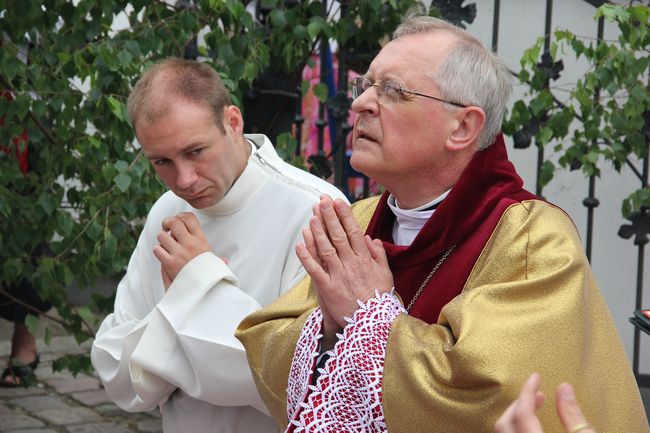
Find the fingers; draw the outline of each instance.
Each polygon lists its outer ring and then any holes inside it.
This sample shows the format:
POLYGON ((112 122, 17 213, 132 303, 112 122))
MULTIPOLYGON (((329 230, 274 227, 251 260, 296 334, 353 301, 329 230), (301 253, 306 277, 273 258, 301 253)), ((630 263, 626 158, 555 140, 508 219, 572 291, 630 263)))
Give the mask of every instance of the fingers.
POLYGON ((330 241, 319 218, 313 216, 310 220, 310 229, 314 238, 317 252, 317 256, 328 270, 338 269, 342 266, 338 251, 335 248, 330 241))
POLYGON ((173 236, 171 232, 167 230, 158 233, 157 238, 159 245, 157 246, 165 250, 166 252, 171 253, 176 249, 177 245, 177 240, 173 236))
POLYGON ((513 423, 514 415, 518 401, 514 400, 508 407, 495 423, 495 433, 517 433, 513 423))
POLYGON ((304 242, 308 252, 317 263, 322 267, 323 265, 318 252, 314 237, 310 228, 304 228, 302 231, 304 242))
MULTIPOLYGON (((162 222, 162 233, 168 233, 172 239, 177 241, 181 243, 187 243, 190 237, 190 234, 187 227, 184 222, 180 218, 176 217, 167 217, 162 222)), ((158 239, 161 244, 167 248, 167 246, 163 242, 164 236, 161 238, 159 233, 158 239)))
POLYGON ((382 241, 378 239, 372 240, 369 235, 365 235, 363 238, 366 244, 366 246, 374 260, 381 265, 388 267, 388 261, 385 249, 382 241))
POLYGON ((539 390, 539 386, 541 378, 539 374, 533 373, 524 384, 518 397, 507 409, 499 419, 495 425, 495 431, 498 433, 543 433, 542 427, 535 411, 540 408, 544 400, 543 395, 539 390))
POLYGON ((329 281, 329 277, 322 267, 319 262, 316 261, 305 245, 301 244, 296 244, 295 250, 298 257, 305 270, 313 280, 317 287, 324 287, 329 281))
POLYGON ((348 236, 340 221, 338 216, 334 208, 332 200, 329 196, 323 195, 319 204, 320 216, 321 216, 319 220, 324 227, 323 232, 327 234, 329 240, 341 258, 349 257, 353 252, 348 236))
POLYGON ((202 235, 202 229, 198 220, 195 214, 190 212, 183 212, 176 215, 176 217, 184 223, 188 232, 195 235, 201 233, 202 235))
POLYGON ((567 383, 562 383, 557 387, 556 397, 557 411, 566 432, 579 433, 595 433, 594 429, 590 427, 576 400, 575 394, 571 385, 567 383))
POLYGON ((349 205, 340 199, 334 201, 333 206, 336 212, 338 218, 347 236, 350 245, 357 254, 364 253, 368 250, 364 241, 364 235, 355 218, 349 205))
POLYGON ((169 272, 166 270, 166 266, 172 261, 172 257, 170 253, 161 245, 156 245, 153 249, 153 254, 158 260, 161 264, 161 268, 165 269, 165 273, 169 276, 169 272))
POLYGON ((524 384, 518 399, 521 410, 527 413, 533 413, 539 408, 538 404, 537 393, 539 392, 539 388, 541 377, 538 373, 533 373, 524 384))
POLYGON ((167 290, 173 281, 169 274, 166 270, 164 266, 161 265, 161 274, 163 282, 163 287, 167 290))

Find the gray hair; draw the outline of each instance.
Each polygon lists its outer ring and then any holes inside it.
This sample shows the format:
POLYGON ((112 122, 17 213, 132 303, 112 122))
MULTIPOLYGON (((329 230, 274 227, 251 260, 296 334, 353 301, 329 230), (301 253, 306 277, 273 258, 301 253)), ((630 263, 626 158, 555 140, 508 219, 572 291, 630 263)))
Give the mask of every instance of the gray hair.
POLYGON ((489 147, 500 130, 505 112, 507 102, 512 91, 511 75, 505 63, 489 50, 473 35, 441 19, 423 15, 417 15, 420 11, 414 11, 408 14, 393 34, 393 40, 410 35, 425 33, 446 32, 452 34, 457 40, 445 59, 438 67, 432 77, 440 89, 442 96, 446 99, 466 105, 473 105, 482 108, 486 117, 485 125, 479 136, 478 145, 480 150, 489 147))

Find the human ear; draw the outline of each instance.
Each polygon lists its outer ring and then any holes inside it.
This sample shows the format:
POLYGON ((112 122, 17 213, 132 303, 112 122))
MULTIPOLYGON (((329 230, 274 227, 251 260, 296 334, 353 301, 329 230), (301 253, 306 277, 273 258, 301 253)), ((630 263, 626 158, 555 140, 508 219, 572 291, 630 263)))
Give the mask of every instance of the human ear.
POLYGON ((446 142, 446 148, 451 151, 457 151, 466 149, 475 145, 477 142, 485 124, 485 114, 480 107, 472 106, 460 109, 456 115, 456 126, 451 132, 446 142))
POLYGON ((237 106, 233 105, 229 105, 224 107, 223 120, 225 130, 230 132, 235 137, 242 135, 243 131, 243 118, 241 112, 237 106))

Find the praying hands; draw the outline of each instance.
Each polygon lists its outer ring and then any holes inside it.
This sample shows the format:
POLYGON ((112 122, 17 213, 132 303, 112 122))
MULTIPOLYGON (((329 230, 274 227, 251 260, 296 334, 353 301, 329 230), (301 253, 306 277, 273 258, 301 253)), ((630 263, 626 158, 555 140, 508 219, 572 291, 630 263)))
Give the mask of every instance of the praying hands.
POLYGON ((154 247, 153 252, 154 256, 161 262, 161 272, 165 289, 166 291, 182 268, 192 259, 202 253, 212 251, 211 247, 205 236, 198 220, 194 214, 189 212, 182 212, 173 217, 165 218, 162 223, 162 228, 157 237, 159 244, 154 247))
POLYGON ((311 219, 308 228, 303 229, 304 244, 296 245, 297 255, 305 269, 310 276, 317 291, 320 306, 323 316, 323 344, 325 348, 332 347, 336 340, 336 333, 346 325, 346 317, 351 318, 358 307, 358 301, 365 302, 377 292, 382 293, 390 291, 393 286, 393 277, 388 265, 386 254, 381 241, 364 236, 348 205, 340 199, 333 201, 328 195, 322 195, 320 203, 313 208, 314 215, 311 219))

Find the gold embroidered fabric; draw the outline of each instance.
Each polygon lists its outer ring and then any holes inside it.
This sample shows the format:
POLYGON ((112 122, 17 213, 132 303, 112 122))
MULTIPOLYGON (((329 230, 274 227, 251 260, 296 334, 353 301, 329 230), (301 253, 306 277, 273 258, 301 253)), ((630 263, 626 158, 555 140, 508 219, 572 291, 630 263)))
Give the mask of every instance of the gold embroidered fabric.
MULTIPOLYGON (((542 201, 529 201, 512 205, 506 210, 476 263, 461 294, 443 308, 438 323, 430 325, 418 319, 404 315, 396 318, 389 338, 384 372, 383 405, 389 433, 466 433, 493 432, 496 419, 516 397, 526 378, 534 371, 542 373, 542 389, 548 398, 539 415, 546 433, 563 432, 555 411, 554 396, 557 385, 565 381, 573 384, 579 401, 590 423, 598 432, 643 433, 650 432, 637 387, 614 324, 595 282, 573 223, 563 211, 542 201)), ((292 355, 303 323, 317 303, 306 279, 270 306, 251 315, 242 322, 237 335, 245 346, 257 385, 274 418, 282 428, 286 427, 286 385, 292 355)), ((362 226, 366 226, 378 200, 374 199, 355 204, 354 211, 362 226)))

